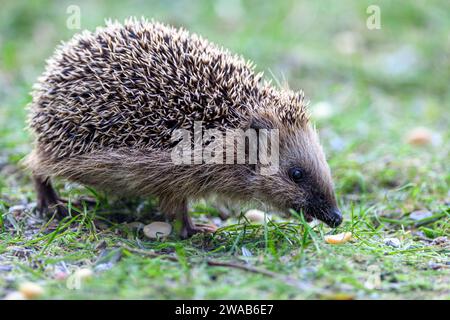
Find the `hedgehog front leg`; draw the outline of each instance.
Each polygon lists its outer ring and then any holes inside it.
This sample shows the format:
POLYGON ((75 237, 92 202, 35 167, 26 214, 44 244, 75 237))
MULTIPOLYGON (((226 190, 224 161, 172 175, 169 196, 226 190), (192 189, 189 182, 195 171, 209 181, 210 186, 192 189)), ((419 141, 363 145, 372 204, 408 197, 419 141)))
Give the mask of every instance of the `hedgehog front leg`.
POLYGON ((187 201, 186 199, 180 200, 175 200, 171 197, 160 197, 159 204, 161 212, 163 212, 169 220, 175 222, 175 229, 178 234, 182 239, 186 239, 198 233, 212 233, 216 231, 217 227, 213 225, 203 224, 194 224, 189 215, 188 210, 187 201))
POLYGON ((185 212, 184 212, 181 218, 182 222, 182 227, 181 231, 180 236, 185 239, 190 237, 195 234, 200 233, 214 233, 217 229, 218 228, 214 225, 210 224, 194 224, 187 211, 185 212))
POLYGON ((37 196, 37 211, 42 214, 51 214, 55 210, 58 217, 64 217, 70 214, 68 212, 64 203, 58 196, 51 183, 49 178, 42 178, 38 176, 33 176, 34 183, 37 196))

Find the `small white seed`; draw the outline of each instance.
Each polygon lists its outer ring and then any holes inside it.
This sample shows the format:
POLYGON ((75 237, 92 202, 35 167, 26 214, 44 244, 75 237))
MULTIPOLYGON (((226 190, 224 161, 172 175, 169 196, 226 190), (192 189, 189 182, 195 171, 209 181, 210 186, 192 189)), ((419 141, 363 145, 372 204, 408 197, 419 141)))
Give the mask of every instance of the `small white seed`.
POLYGON ((74 276, 78 279, 83 280, 91 278, 93 276, 93 272, 91 269, 87 268, 83 268, 75 271, 74 276))
POLYGON ((33 299, 43 295, 44 291, 44 289, 39 285, 35 283, 29 282, 25 282, 19 285, 19 292, 27 299, 33 299))
POLYGON ((265 215, 267 220, 268 219, 264 212, 256 209, 250 209, 252 210, 249 210, 245 213, 245 217, 251 222, 260 223, 264 223, 265 215))
POLYGON ((330 244, 342 244, 346 242, 351 239, 352 233, 350 232, 344 232, 346 233, 342 233, 333 235, 326 235, 324 238, 325 242, 329 243, 330 244))
POLYGON ((401 243, 399 239, 395 238, 387 238, 385 239, 384 240, 384 244, 388 246, 394 247, 395 248, 399 248, 401 245, 401 243))
POLYGON ((171 232, 173 227, 169 224, 164 222, 153 222, 153 223, 146 225, 143 230, 145 236, 151 239, 159 239, 167 237, 171 232))

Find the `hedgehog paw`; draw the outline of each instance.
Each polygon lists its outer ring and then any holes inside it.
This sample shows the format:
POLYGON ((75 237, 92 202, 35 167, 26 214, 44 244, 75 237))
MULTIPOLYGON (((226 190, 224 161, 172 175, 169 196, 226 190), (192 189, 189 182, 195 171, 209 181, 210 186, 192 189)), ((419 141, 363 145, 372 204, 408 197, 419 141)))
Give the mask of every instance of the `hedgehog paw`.
POLYGON ((65 201, 58 199, 55 203, 49 204, 45 210, 44 211, 46 215, 55 215, 57 219, 61 219, 70 215, 70 213, 65 202, 65 201))
POLYGON ((52 216, 56 215, 56 217, 61 218, 67 216, 68 212, 65 203, 58 196, 51 183, 49 179, 42 178, 38 176, 33 176, 37 195, 37 205, 36 209, 39 214, 46 216, 52 216))
POLYGON ((186 239, 198 233, 212 233, 216 232, 218 228, 215 225, 211 224, 190 224, 185 226, 184 226, 181 232, 181 238, 186 239))
POLYGON ((47 198, 44 202, 41 198, 36 207, 36 212, 40 215, 46 217, 55 217, 59 219, 63 218, 69 215, 69 211, 65 202, 59 199, 53 199, 49 202, 47 198))

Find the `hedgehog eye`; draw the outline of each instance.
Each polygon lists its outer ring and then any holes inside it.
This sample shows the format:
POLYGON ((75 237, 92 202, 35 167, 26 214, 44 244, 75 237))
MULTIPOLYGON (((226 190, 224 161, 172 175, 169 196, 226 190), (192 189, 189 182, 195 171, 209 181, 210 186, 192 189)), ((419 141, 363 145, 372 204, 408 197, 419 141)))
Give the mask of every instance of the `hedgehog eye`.
POLYGON ((296 183, 300 183, 303 177, 303 174, 301 169, 297 168, 291 168, 289 171, 289 175, 292 180, 296 183))

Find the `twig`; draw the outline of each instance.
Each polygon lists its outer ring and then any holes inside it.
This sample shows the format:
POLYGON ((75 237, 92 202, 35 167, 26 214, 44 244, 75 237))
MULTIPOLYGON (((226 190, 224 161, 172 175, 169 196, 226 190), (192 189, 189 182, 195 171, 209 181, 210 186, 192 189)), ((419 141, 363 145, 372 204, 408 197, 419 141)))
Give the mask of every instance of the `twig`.
POLYGON ((253 273, 257 273, 265 275, 271 277, 278 277, 279 275, 275 273, 268 270, 256 268, 251 266, 246 266, 246 265, 229 262, 225 262, 214 260, 208 259, 206 261, 209 266, 218 266, 234 268, 242 270, 253 273))
POLYGON ((142 255, 154 258, 161 258, 172 261, 177 262, 179 262, 179 260, 175 257, 163 254, 160 254, 153 251, 150 251, 134 248, 124 245, 121 245, 121 249, 122 248, 128 251, 136 253, 142 255))
MULTIPOLYGON (((277 273, 272 272, 268 270, 258 268, 237 263, 226 262, 210 259, 206 259, 206 263, 210 266, 225 267, 234 268, 253 273, 262 274, 266 276, 273 277, 280 277, 277 273)), ((122 248, 132 252, 154 258, 161 258, 176 262, 179 262, 178 258, 164 254, 160 254, 152 251, 148 251, 135 248, 130 248, 132 247, 121 245, 122 248)))

